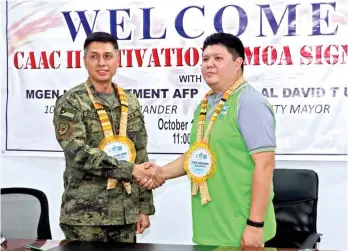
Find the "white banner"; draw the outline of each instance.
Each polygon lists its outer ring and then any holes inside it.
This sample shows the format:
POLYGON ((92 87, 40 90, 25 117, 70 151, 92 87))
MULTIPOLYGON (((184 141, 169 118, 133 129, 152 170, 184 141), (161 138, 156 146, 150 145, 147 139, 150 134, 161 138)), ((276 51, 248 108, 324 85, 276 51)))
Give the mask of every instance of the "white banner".
POLYGON ((122 87, 130 90, 138 96, 145 118, 149 136, 148 152, 152 154, 177 154, 187 151, 193 111, 208 89, 200 73, 201 49, 205 37, 217 31, 229 32, 239 36, 245 44, 245 75, 250 84, 262 92, 274 106, 277 120, 277 154, 287 156, 295 155, 312 156, 334 156, 341 157, 347 155, 347 95, 348 30, 347 17, 347 0, 326 3, 311 1, 216 1, 177 1, 173 5, 161 0, 144 1, 114 0, 94 1, 25 1, 19 0, 7 2, 7 29, 8 57, 8 82, 2 84, 7 91, 6 126, 6 151, 20 154, 33 152, 46 154, 62 151, 55 139, 52 121, 54 105, 57 98, 67 90, 87 79, 87 73, 83 65, 83 44, 87 34, 93 31, 106 31, 118 38, 121 54, 121 65, 114 79, 122 87))

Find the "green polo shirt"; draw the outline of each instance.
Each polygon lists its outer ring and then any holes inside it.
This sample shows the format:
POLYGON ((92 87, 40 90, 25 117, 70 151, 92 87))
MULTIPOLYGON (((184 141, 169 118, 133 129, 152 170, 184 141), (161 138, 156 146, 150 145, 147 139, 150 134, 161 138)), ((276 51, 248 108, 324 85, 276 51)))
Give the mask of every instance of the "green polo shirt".
MULTIPOLYGON (((271 107, 263 95, 246 83, 236 90, 226 102, 217 119, 212 129, 209 140, 209 145, 216 155, 217 163, 215 175, 207 181, 209 191, 212 201, 201 206, 200 193, 192 197, 193 242, 200 245, 239 246, 249 215, 251 200, 252 183, 254 164, 250 154, 257 152, 275 150, 275 121, 273 112, 271 107)), ((275 214, 272 201, 274 195, 272 186, 268 206, 264 220, 264 242, 268 241, 275 236, 276 228, 275 214)), ((209 96, 207 119, 205 125, 205 130, 211 115, 223 94, 209 96)), ((200 108, 200 104, 195 113, 191 131, 190 144, 196 142, 200 108)))

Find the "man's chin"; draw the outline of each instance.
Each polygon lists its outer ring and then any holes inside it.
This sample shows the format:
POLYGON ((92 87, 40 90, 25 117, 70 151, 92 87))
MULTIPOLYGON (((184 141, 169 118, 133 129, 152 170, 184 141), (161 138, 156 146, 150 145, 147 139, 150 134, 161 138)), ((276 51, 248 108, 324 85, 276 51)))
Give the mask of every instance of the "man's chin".
POLYGON ((208 81, 206 82, 208 86, 212 88, 218 85, 218 81, 208 81))
POLYGON ((109 77, 98 77, 96 80, 97 82, 102 83, 107 83, 111 81, 113 79, 109 77))

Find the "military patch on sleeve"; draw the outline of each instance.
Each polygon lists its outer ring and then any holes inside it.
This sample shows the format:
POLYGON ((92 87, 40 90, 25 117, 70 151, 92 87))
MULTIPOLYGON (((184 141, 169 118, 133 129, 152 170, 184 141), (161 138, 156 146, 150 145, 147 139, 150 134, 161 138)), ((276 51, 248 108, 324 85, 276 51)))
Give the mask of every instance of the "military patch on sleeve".
POLYGON ((73 121, 75 118, 77 111, 73 109, 64 107, 62 107, 60 112, 59 115, 59 119, 68 120, 73 121))
POLYGON ((58 134, 59 136, 63 136, 68 133, 70 126, 69 124, 65 123, 60 123, 58 129, 58 134))
POLYGON ((65 140, 69 139, 74 132, 75 130, 75 124, 73 122, 69 122, 65 121, 63 122, 59 122, 56 131, 57 129, 56 135, 57 133, 57 139, 61 140, 65 140))

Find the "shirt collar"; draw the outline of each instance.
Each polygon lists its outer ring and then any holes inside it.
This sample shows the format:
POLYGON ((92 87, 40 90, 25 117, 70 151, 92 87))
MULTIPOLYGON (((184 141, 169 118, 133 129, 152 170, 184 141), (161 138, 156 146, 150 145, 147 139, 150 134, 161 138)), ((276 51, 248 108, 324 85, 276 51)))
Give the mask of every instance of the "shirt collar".
MULTIPOLYGON (((106 106, 112 109, 120 105, 119 99, 116 97, 117 93, 115 90, 114 94, 115 93, 116 102, 115 102, 113 107, 109 107, 109 105, 103 100, 102 100, 98 94, 98 93, 90 80, 90 78, 88 78, 86 82, 86 84, 91 91, 97 103, 102 104, 104 106, 106 106)), ((113 82, 112 84, 114 84, 113 82)))
MULTIPOLYGON (((221 92, 217 92, 219 93, 213 93, 208 96, 208 100, 209 104, 211 104, 213 103, 211 102, 218 101, 223 97, 223 93, 221 92)), ((248 83, 246 80, 245 82, 238 87, 238 88, 233 91, 233 93, 247 85, 248 83)))

